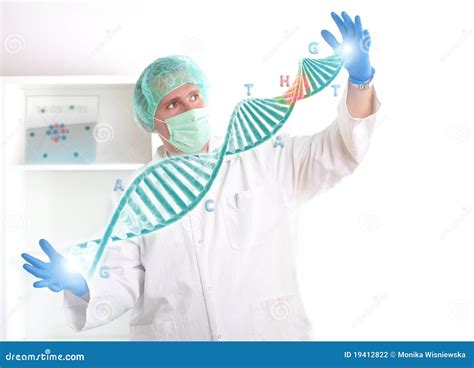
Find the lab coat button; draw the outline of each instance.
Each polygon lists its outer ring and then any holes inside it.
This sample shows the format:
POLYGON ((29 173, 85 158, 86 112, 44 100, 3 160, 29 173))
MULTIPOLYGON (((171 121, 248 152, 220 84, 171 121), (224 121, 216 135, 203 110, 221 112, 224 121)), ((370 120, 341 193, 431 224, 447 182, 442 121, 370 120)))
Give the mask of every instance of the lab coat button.
POLYGON ((217 337, 217 339, 221 339, 223 337, 219 334, 217 337))
POLYGON ((212 288, 210 285, 208 288, 208 289, 209 294, 212 290, 212 288))
POLYGON ((199 242, 199 244, 203 244, 203 239, 200 239, 199 242))

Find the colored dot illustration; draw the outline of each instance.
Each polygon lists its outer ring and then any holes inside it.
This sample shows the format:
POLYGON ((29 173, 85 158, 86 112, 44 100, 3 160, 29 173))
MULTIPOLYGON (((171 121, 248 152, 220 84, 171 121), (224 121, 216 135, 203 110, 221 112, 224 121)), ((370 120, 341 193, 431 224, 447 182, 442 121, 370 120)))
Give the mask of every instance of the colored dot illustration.
POLYGON ((90 126, 85 126, 85 130, 90 130, 90 126))
POLYGON ((34 131, 33 133, 32 131, 30 134, 31 137, 34 137, 35 135, 34 131))
POLYGON ((64 141, 67 139, 67 134, 69 133, 69 129, 66 128, 64 123, 61 123, 57 122, 48 126, 48 130, 46 131, 46 135, 50 137, 51 140, 55 142, 64 141))
POLYGON ((47 158, 48 157, 47 153, 44 153, 43 156, 43 158, 47 158))
POLYGON ((78 157, 79 155, 79 153, 78 152, 74 152, 73 156, 74 154, 74 157, 78 157))

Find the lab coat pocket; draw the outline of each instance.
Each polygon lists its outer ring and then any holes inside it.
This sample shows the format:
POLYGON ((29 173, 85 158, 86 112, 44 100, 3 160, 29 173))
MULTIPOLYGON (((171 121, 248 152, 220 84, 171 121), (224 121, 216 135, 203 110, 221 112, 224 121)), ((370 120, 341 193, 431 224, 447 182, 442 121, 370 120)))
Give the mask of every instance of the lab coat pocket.
POLYGON ((153 324, 130 325, 130 340, 151 340, 174 341, 179 340, 176 324, 174 319, 170 319, 165 321, 152 323, 153 324))
POLYGON ((226 228, 230 245, 233 249, 240 250, 246 247, 258 247, 265 244, 265 237, 269 235, 275 228, 278 221, 287 209, 279 189, 273 186, 260 185, 225 196, 222 202, 223 214, 226 228))
POLYGON ((312 340, 312 325, 306 314, 299 296, 295 294, 290 294, 261 300, 255 303, 251 306, 253 327, 254 336, 256 340, 284 341, 295 340, 312 340))

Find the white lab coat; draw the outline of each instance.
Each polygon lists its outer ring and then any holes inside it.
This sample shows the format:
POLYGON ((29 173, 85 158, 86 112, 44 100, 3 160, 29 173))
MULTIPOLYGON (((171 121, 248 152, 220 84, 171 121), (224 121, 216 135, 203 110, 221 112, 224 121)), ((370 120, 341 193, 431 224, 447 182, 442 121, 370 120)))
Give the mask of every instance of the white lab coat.
MULTIPOLYGON (((130 323, 130 340, 309 340, 313 338, 312 325, 303 306, 297 281, 295 224, 292 218, 299 205, 317 194, 332 187, 344 177, 354 172, 368 150, 371 134, 380 114, 380 102, 376 94, 374 100, 374 114, 364 119, 351 118, 346 106, 347 84, 337 108, 337 118, 325 129, 311 136, 283 136, 283 148, 274 138, 247 152, 226 157, 210 190, 196 208, 179 221, 147 235, 110 243, 103 264, 108 267, 108 277, 101 277, 100 272, 89 282, 90 298, 89 303, 67 291, 64 292, 64 308, 70 326, 78 332, 106 324, 133 308, 130 323)), ((217 148, 223 138, 213 137, 210 142, 211 149, 217 148)), ((113 192, 112 211, 123 191, 113 192)), ((153 162, 163 157, 162 145, 154 155, 153 162)))

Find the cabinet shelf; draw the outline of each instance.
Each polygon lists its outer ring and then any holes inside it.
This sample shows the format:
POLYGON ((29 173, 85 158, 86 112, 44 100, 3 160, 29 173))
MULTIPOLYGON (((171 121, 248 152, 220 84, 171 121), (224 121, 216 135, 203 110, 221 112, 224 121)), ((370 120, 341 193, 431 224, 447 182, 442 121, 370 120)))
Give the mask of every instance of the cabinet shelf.
MULTIPOLYGON (((61 338, 74 340, 78 337, 71 331, 63 329, 64 323, 61 313, 61 304, 49 303, 51 298, 36 292, 26 280, 25 270, 18 266, 20 253, 27 252, 42 258, 44 254, 38 245, 38 239, 46 238, 59 250, 86 240, 100 238, 109 219, 112 204, 111 197, 115 192, 118 180, 125 181, 152 159, 160 142, 159 138, 139 128, 134 120, 133 107, 133 92, 138 75, 99 75, 95 76, 26 76, 0 77, 0 120, 3 144, 0 172, 4 179, 1 183, 1 203, 5 217, 5 230, 1 240, 2 261, 0 281, 5 298, 0 298, 0 320, 5 322, 5 339, 10 340, 35 340, 38 331, 42 331, 41 340, 61 338), (26 159, 28 129, 46 127, 53 121, 62 121, 66 124, 93 122, 104 125, 113 133, 107 141, 97 140, 95 147, 95 161, 65 164, 48 161, 38 161, 34 163, 26 159), (82 103, 88 95, 98 97, 97 112, 91 111, 92 118, 76 117, 70 121, 61 117, 63 96, 82 103), (50 106, 59 110, 57 115, 52 114, 38 121, 28 117, 29 98, 40 107, 42 99, 50 106), (46 306, 59 317, 51 321, 35 320, 33 324, 28 319, 37 304, 46 306), (6 316, 8 310, 14 310, 15 314, 6 316), (18 310, 17 304, 25 307, 18 310)), ((127 337, 128 321, 123 319, 114 325, 107 326, 86 336, 85 340, 103 340, 102 336, 127 337)))
POLYGON ((112 163, 110 164, 68 164, 32 165, 26 164, 20 165, 16 165, 16 168, 26 171, 133 171, 141 167, 144 163, 112 163))

